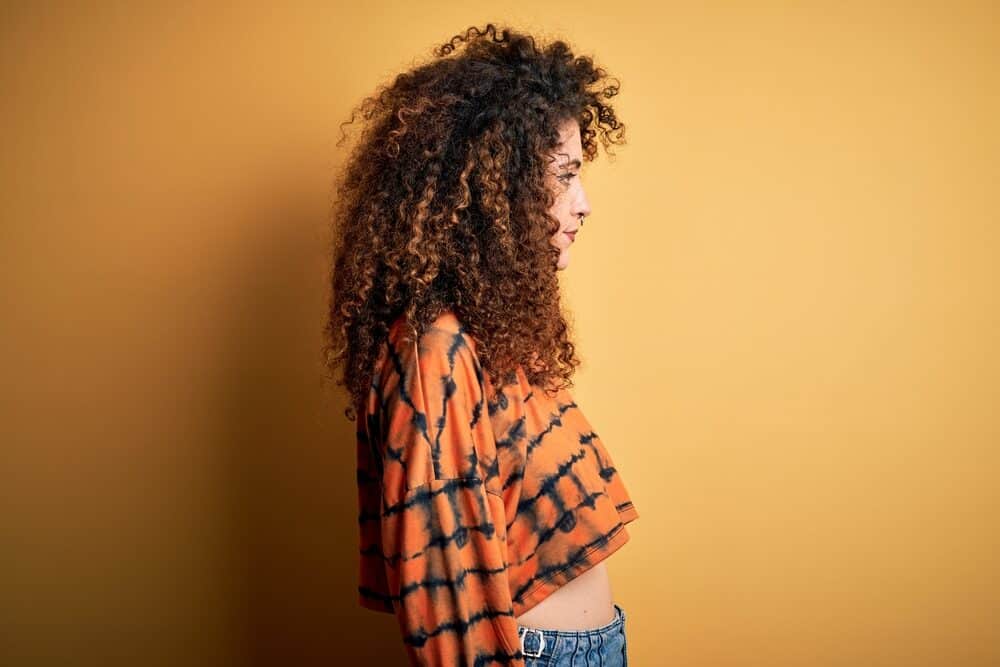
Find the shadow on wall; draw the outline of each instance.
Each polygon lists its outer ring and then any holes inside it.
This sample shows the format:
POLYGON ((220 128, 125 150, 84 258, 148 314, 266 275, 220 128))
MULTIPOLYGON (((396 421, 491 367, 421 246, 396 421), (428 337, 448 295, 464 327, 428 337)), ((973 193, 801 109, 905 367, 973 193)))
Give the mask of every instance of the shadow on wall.
POLYGON ((344 389, 323 381, 319 348, 326 301, 326 241, 315 237, 326 223, 315 220, 315 209, 305 210, 302 197, 290 196, 266 210, 256 207, 247 219, 247 229, 265 230, 243 256, 247 265, 234 268, 226 311, 230 316, 219 366, 218 442, 225 453, 221 472, 228 512, 223 528, 231 534, 229 559, 238 583, 238 598, 228 606, 237 613, 236 652, 245 664, 301 667, 366 662, 379 665, 406 664, 406 655, 394 617, 361 608, 356 602, 358 555, 355 428, 343 415, 344 389))

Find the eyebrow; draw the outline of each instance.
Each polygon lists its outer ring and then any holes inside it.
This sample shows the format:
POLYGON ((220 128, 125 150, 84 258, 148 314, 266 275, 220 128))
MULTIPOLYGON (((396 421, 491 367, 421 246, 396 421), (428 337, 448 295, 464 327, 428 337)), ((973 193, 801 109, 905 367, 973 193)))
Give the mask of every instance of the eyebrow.
POLYGON ((581 161, 579 159, 575 159, 573 160, 561 165, 560 166, 564 168, 572 166, 574 166, 578 168, 582 165, 581 161))

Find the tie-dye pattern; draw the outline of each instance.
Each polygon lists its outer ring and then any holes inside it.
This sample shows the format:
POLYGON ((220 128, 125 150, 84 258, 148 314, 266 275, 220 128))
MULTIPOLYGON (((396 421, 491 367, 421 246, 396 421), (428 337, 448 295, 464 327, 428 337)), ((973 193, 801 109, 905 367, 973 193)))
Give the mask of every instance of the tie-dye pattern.
POLYGON ((402 320, 395 321, 379 359, 367 403, 359 412, 357 444, 360 551, 359 603, 364 607, 396 615, 411 665, 524 665, 515 619, 560 587, 614 552, 630 539, 625 525, 639 516, 606 449, 566 389, 554 397, 529 384, 522 368, 493 403, 485 400, 491 387, 475 355, 475 344, 452 311, 445 311, 416 342, 401 343, 402 320))

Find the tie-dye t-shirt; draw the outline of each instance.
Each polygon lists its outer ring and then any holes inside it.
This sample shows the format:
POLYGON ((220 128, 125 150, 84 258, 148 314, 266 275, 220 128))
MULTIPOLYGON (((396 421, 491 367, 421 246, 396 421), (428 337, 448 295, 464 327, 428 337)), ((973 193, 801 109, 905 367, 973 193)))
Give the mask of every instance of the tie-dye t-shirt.
POLYGON ((358 413, 357 447, 360 542, 359 602, 362 606, 395 615, 412 665, 524 665, 515 619, 569 581, 612 554, 630 539, 625 526, 639 515, 607 450, 566 388, 553 397, 529 384, 522 366, 517 369, 516 382, 506 385, 495 401, 489 401, 491 386, 476 357, 475 344, 452 310, 446 310, 418 340, 403 344, 403 319, 395 320, 377 363, 367 403, 358 413))

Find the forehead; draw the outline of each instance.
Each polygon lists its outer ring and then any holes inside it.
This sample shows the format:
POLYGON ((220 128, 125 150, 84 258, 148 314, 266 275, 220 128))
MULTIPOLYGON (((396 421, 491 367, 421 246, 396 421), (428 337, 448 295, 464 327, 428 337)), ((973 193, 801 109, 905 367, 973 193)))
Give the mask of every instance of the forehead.
POLYGON ((575 160, 580 160, 582 151, 580 130, 577 122, 571 119, 563 123, 559 129, 560 143, 555 152, 555 157, 559 163, 563 163, 575 160))

